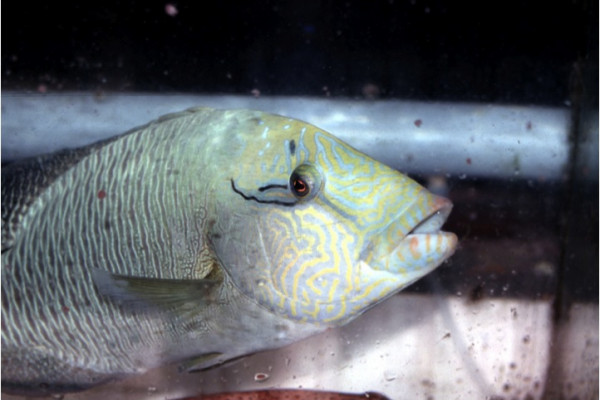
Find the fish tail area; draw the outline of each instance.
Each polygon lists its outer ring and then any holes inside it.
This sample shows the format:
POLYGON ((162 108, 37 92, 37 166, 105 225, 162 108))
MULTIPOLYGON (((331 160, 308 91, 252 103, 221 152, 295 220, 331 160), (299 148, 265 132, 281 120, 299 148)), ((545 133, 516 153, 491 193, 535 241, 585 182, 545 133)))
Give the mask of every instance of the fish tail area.
POLYGON ((18 349, 2 348, 2 393, 27 396, 45 396, 85 390, 118 377, 116 376, 78 367, 43 352, 30 349, 23 351, 18 349))

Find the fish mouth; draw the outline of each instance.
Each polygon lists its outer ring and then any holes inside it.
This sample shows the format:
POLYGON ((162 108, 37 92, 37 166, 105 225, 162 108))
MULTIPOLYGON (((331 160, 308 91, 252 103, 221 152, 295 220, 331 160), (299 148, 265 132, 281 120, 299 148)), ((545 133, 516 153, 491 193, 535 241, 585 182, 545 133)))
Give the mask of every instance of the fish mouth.
MULTIPOLYGON (((430 215, 428 215, 414 226, 407 234, 407 236, 413 234, 419 234, 436 233, 440 232, 440 229, 447 219, 452 209, 453 205, 449 200, 443 197, 433 195, 429 195, 433 204, 430 215)), ((411 208, 418 208, 414 206, 411 208)), ((402 219, 402 216, 398 217, 402 219)))
POLYGON ((452 209, 452 204, 448 199, 423 191, 410 206, 391 219, 390 223, 374 236, 364 249, 360 257, 371 271, 386 271, 401 280, 401 288, 406 286, 430 272, 454 253, 458 241, 456 235, 452 233, 441 231, 441 227, 447 219, 452 209))

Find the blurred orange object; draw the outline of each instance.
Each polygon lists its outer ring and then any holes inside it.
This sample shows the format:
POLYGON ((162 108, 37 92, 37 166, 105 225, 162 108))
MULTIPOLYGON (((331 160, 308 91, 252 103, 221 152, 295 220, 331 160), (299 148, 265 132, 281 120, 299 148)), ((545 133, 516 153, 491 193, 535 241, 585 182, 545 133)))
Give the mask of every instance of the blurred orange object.
POLYGON ((358 394, 324 391, 297 389, 279 389, 275 390, 263 390, 239 392, 231 392, 218 394, 202 395, 179 400, 357 400, 361 399, 370 400, 390 400, 385 396, 372 392, 358 394))

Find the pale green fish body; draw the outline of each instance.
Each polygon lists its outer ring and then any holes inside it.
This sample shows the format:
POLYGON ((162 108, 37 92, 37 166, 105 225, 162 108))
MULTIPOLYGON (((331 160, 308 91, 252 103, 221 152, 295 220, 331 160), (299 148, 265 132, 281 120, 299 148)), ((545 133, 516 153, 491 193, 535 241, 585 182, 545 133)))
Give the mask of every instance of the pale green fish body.
POLYGON ((456 236, 439 230, 451 210, 450 201, 433 195, 407 177, 357 151, 322 130, 301 121, 254 111, 195 109, 165 117, 113 139, 87 147, 16 164, 2 169, 2 390, 36 393, 76 390, 173 362, 200 369, 241 355, 284 345, 345 322, 434 269, 455 251, 456 236))

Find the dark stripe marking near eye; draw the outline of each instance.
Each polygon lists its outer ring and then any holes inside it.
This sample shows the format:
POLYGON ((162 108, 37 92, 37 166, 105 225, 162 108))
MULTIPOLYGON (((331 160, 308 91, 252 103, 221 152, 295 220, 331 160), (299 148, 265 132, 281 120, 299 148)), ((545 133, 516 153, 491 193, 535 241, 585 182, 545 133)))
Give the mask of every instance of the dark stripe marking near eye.
POLYGON ((258 190, 261 192, 271 189, 288 189, 287 185, 275 184, 271 184, 259 188, 258 190))
POLYGON ((233 191, 241 196, 246 200, 251 200, 255 201, 259 203, 268 204, 275 204, 289 207, 293 206, 297 203, 295 202, 284 202, 276 200, 261 200, 254 196, 244 194, 243 192, 236 188, 235 184, 233 179, 231 179, 231 186, 233 191))

